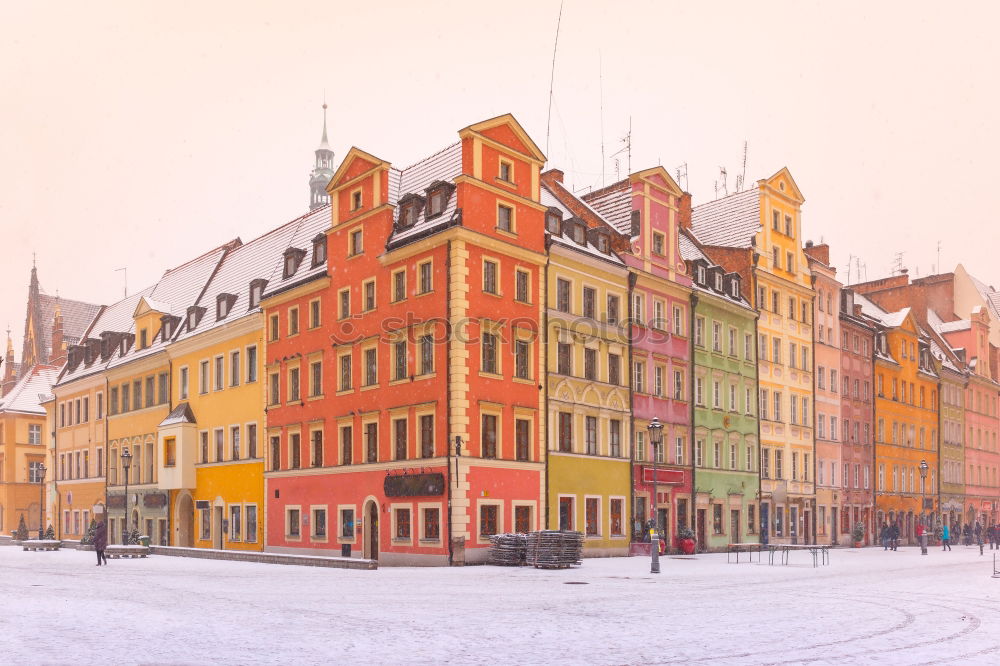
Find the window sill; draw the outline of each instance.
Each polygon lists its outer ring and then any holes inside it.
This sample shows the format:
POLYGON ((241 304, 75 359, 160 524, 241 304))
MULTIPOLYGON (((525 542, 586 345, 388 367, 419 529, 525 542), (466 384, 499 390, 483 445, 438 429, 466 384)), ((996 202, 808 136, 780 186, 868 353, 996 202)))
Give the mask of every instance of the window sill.
POLYGON ((406 296, 401 298, 395 299, 389 301, 389 304, 392 305, 402 303, 406 301, 407 300, 406 296))
POLYGON ((433 289, 426 291, 415 294, 415 298, 417 298, 430 295, 434 293, 433 289))
POLYGON ((379 384, 375 383, 377 384, 372 384, 364 386, 362 386, 360 390, 363 392, 377 389, 379 388, 379 384))
POLYGON ((498 234, 514 239, 518 238, 518 234, 515 232, 496 227, 495 230, 498 234))
POLYGON ((312 536, 310 540, 312 544, 313 543, 328 543, 329 541, 328 537, 322 536, 323 537, 317 536, 312 536))
POLYGON ((411 381, 410 377, 406 377, 392 380, 388 383, 388 386, 395 386, 408 383, 411 381))
POLYGON ((521 378, 515 377, 511 379, 515 383, 527 385, 534 385, 535 382, 529 378, 521 378))
POLYGON ((355 537, 338 537, 337 543, 343 545, 356 545, 357 541, 355 537))
POLYGON ((494 181, 498 184, 505 186, 511 189, 516 190, 517 186, 517 183, 499 177, 495 177, 494 181))
POLYGON ((285 339, 289 339, 294 338, 299 336, 299 332, 294 332, 296 333, 288 333, 285 338, 285 339))
POLYGON ((436 539, 419 539, 419 546, 431 547, 436 546, 441 546, 441 542, 440 537, 436 539))
POLYGON ((286 401, 285 406, 301 406, 303 403, 301 399, 297 399, 299 400, 286 401))
POLYGON ((432 379, 436 377, 436 372, 431 372, 425 373, 414 376, 414 380, 423 380, 432 379))
POLYGON ((483 378, 502 380, 503 379, 503 375, 499 373, 494 373, 483 371, 479 371, 478 375, 483 378))
POLYGON ((519 304, 528 305, 532 305, 532 303, 528 300, 523 300, 515 297, 514 302, 519 304))
POLYGON ((325 396, 323 393, 315 395, 309 396, 306 400, 306 402, 313 402, 318 400, 322 400, 325 396))
POLYGON ((354 392, 354 388, 350 388, 346 389, 343 389, 335 393, 335 396, 341 396, 348 395, 354 392))
POLYGON ((405 537, 403 538, 394 537, 391 540, 393 544, 402 545, 412 545, 412 538, 405 537))
POLYGON ((286 533, 285 538, 286 541, 292 541, 299 542, 303 541, 301 535, 287 535, 286 533))
POLYGON ((489 296, 497 298, 503 298, 503 295, 500 293, 488 291, 484 289, 482 292, 483 295, 489 296))

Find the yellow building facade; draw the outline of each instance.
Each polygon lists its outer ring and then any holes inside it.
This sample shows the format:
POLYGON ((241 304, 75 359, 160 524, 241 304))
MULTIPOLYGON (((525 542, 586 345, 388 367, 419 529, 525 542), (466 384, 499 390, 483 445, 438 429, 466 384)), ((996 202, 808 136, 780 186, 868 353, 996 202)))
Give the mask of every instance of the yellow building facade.
POLYGON ((49 438, 46 434, 46 413, 39 400, 39 394, 47 394, 58 372, 51 366, 35 365, 29 373, 20 378, 10 391, 0 401, 0 531, 8 535, 17 529, 22 515, 31 538, 37 538, 40 525, 44 529, 51 521, 51 516, 44 508, 49 504, 42 486, 43 468, 50 466, 47 458, 49 438))
MULTIPOLYGON (((629 343, 625 321, 628 293, 627 271, 624 264, 611 249, 611 227, 589 228, 544 185, 541 202, 550 208, 545 222, 550 251, 546 283, 548 348, 547 355, 548 490, 547 503, 550 508, 546 528, 575 530, 583 532, 585 556, 625 555, 628 551, 629 539, 630 470, 629 449, 631 422, 628 381, 629 343)), ((561 198, 572 196, 560 189, 561 198)))

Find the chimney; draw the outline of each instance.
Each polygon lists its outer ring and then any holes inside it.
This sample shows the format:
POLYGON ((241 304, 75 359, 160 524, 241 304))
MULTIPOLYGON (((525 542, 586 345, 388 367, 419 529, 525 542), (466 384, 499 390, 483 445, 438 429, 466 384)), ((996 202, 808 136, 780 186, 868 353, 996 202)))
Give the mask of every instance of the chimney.
POLYGON ((680 197, 678 203, 678 223, 681 228, 692 229, 692 197, 690 193, 684 192, 680 197))
POLYGON ((829 245, 824 243, 816 245, 811 241, 807 241, 805 245, 804 252, 809 256, 825 265, 829 265, 829 245))
POLYGON ((543 183, 551 185, 553 183, 557 183, 562 184, 564 179, 564 172, 561 170, 553 168, 541 173, 541 179, 543 183))

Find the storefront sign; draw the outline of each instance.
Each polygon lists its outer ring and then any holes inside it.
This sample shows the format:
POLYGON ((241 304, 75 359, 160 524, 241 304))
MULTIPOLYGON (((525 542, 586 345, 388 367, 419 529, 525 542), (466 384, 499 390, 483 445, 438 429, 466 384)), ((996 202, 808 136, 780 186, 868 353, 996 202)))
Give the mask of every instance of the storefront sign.
POLYGON ((167 500, 166 495, 162 493, 157 493, 153 494, 147 494, 143 496, 143 507, 156 509, 166 507, 167 500))
POLYGON ((124 495, 109 495, 107 499, 107 504, 108 508, 120 509, 124 507, 124 495))
POLYGON ((438 496, 444 494, 444 475, 440 473, 425 473, 423 474, 416 474, 393 476, 387 476, 384 481, 384 493, 388 497, 438 496))
MULTIPOLYGON (((681 470, 665 469, 659 468, 655 470, 657 483, 666 484, 673 484, 678 485, 684 483, 684 472, 681 470)), ((644 467, 642 476, 644 483, 653 483, 654 477, 654 469, 650 467, 644 467)))

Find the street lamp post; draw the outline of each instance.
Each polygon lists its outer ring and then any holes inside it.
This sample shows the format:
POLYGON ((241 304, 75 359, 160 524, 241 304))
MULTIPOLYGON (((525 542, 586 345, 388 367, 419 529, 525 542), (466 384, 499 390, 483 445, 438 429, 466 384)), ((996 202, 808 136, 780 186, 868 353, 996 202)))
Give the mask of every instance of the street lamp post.
POLYGON ((653 475, 653 495, 651 503, 651 511, 652 517, 649 524, 651 551, 651 573, 660 574, 659 559, 659 538, 657 529, 658 481, 657 458, 662 442, 663 426, 655 416, 647 427, 652 447, 653 475))
POLYGON ((132 454, 129 451, 127 447, 124 447, 121 455, 124 481, 124 519, 122 531, 122 545, 128 545, 128 478, 132 454))
POLYGON ((44 539, 44 484, 46 469, 44 463, 40 463, 38 469, 38 474, 40 490, 39 515, 39 528, 38 539, 40 540, 44 539))
MULTIPOLYGON (((926 460, 921 460, 919 469, 921 478, 921 522, 925 523, 923 516, 924 516, 926 486, 926 480, 929 466, 926 460)), ((927 555, 927 526, 924 523, 920 539, 921 545, 921 555, 927 555)))

